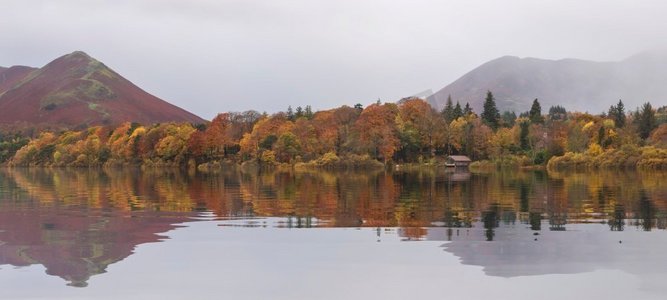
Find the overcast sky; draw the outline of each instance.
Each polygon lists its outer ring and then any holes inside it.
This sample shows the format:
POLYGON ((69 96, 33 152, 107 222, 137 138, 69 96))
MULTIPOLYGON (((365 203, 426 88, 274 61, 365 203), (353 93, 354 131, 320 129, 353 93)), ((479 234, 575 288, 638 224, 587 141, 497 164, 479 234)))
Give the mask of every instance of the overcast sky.
POLYGON ((430 89, 436 91, 484 62, 505 55, 554 59, 575 58, 603 61, 620 60, 641 51, 667 47, 667 1, 562 1, 470 1, 388 1, 339 0, 325 1, 303 0, 231 1, 209 0, 63 0, 59 1, 19 0, 0 0, 0 66, 25 65, 40 67, 59 56, 78 50, 87 52, 148 92, 208 119, 218 112, 254 110, 272 112, 298 106, 310 105, 317 110, 358 103, 368 104, 377 100, 392 101, 430 89))

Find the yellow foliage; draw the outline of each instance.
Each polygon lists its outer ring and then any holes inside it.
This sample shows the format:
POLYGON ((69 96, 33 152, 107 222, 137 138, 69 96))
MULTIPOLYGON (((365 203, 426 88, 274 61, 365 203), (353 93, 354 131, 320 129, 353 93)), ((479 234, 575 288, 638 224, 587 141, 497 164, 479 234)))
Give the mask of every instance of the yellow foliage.
POLYGON ((582 127, 582 131, 586 132, 590 132, 593 128, 595 124, 593 121, 591 121, 587 123, 582 127))
POLYGON ((601 154, 602 154, 603 150, 601 146, 599 144, 595 143, 591 143, 589 146, 587 151, 586 154, 590 156, 597 156, 601 154))

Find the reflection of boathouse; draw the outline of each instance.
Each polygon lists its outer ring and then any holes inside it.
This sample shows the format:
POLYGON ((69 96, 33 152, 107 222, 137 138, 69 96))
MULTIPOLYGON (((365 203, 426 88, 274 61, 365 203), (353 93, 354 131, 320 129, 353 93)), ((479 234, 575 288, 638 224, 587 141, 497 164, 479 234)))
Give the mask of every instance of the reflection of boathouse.
POLYGON ((446 166, 449 167, 468 167, 472 161, 469 157, 462 155, 451 155, 447 157, 446 166))

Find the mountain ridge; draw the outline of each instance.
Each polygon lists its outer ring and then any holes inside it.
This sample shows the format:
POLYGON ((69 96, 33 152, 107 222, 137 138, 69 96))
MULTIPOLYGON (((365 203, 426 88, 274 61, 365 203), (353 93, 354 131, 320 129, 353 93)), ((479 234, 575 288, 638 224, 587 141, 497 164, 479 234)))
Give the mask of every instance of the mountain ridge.
POLYGON ((49 125, 63 127, 118 124, 124 122, 136 122, 146 124, 166 122, 180 122, 203 123, 203 119, 146 92, 105 65, 82 51, 76 51, 57 58, 41 68, 34 68, 17 66, 0 69, 0 124, 24 123, 34 125, 49 125))
POLYGON ((538 98, 544 109, 556 105, 564 106, 569 110, 597 112, 604 111, 611 105, 621 99, 626 103, 626 107, 633 109, 648 101, 664 101, 667 90, 663 83, 667 81, 667 51, 644 51, 620 61, 602 62, 570 58, 553 60, 530 57, 503 56, 487 62, 470 71, 426 99, 435 107, 440 109, 444 106, 449 95, 464 105, 468 101, 477 113, 481 111, 487 91, 491 91, 494 95, 499 109, 520 112, 529 110, 533 99, 538 98))

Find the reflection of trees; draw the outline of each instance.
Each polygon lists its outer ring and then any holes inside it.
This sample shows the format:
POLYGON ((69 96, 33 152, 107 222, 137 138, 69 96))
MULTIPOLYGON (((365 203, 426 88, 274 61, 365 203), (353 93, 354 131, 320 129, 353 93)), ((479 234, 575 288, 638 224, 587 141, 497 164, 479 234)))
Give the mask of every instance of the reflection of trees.
MULTIPOLYGON (((231 169, 209 174, 190 174, 175 170, 101 170, 29 169, 13 170, 1 169, 0 174, 0 219, 3 262, 18 265, 43 263, 50 272, 74 282, 85 282, 89 276, 103 272, 107 266, 128 256, 137 244, 160 240, 156 234, 173 228, 171 224, 199 211, 210 211, 221 218, 283 217, 287 220, 278 226, 297 227, 325 226, 340 227, 402 227, 401 232, 411 239, 420 239, 428 232, 424 229, 433 225, 453 228, 468 228, 482 220, 487 240, 495 240, 495 229, 501 224, 513 224, 518 219, 533 230, 541 230, 542 217, 548 221, 550 230, 564 230, 567 223, 583 221, 607 221, 611 230, 624 230, 627 223, 648 230, 667 227, 667 191, 664 187, 667 174, 653 173, 546 174, 542 172, 510 172, 450 174, 434 169, 393 172, 333 172, 292 170, 250 173, 231 169), (56 265, 55 252, 69 265, 56 265), (28 215, 16 212, 38 212, 28 215)), ((455 230, 446 232, 451 239, 455 230)))
POLYGON ((541 230, 541 225, 542 217, 540 213, 532 212, 529 215, 529 221, 531 230, 533 230, 537 231, 541 230))
POLYGON ((640 193, 639 202, 639 224, 644 231, 650 231, 654 226, 654 222, 656 213, 652 203, 651 202, 645 191, 642 190, 640 193))
POLYGON ((495 234, 494 229, 499 226, 499 222, 498 218, 500 207, 496 202, 490 206, 488 210, 482 213, 482 220, 484 225, 486 238, 487 241, 492 241, 495 234))
POLYGON ((139 197, 138 186, 131 184, 118 186, 118 180, 133 184, 132 176, 119 176, 91 170, 79 171, 33 169, 2 171, 0 191, 8 189, 13 193, 22 194, 15 197, 0 197, 0 264, 23 266, 34 264, 43 264, 48 274, 60 277, 68 281, 70 286, 87 286, 87 281, 91 276, 106 272, 106 267, 132 254, 136 245, 159 241, 163 238, 157 234, 176 228, 172 224, 186 221, 188 215, 178 212, 160 211, 160 205, 152 205, 143 197, 139 197))
POLYGON ((625 220, 625 209, 623 205, 618 204, 614 206, 614 211, 612 215, 612 216, 608 222, 611 231, 622 231, 624 230, 625 220))

